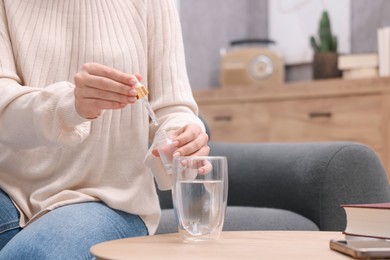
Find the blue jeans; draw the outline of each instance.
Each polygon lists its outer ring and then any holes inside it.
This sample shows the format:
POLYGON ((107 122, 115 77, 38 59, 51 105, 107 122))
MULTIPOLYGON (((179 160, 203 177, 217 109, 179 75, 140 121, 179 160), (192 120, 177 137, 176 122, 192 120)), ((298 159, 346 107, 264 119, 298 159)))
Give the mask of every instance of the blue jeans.
POLYGON ((24 228, 19 228, 19 214, 15 207, 7 195, 0 190, 0 260, 7 259, 87 259, 94 259, 89 250, 92 245, 109 240, 131 237, 148 235, 147 229, 144 223, 139 216, 134 215, 113 209, 101 202, 90 202, 67 205, 56 209, 42 216, 24 228))

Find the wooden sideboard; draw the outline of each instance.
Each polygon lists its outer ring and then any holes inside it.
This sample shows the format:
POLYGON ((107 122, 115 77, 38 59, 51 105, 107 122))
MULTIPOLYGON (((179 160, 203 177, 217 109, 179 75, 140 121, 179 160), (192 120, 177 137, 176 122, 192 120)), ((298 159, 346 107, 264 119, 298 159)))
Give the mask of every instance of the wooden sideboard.
POLYGON ((390 78, 374 78, 370 79, 349 80, 335 79, 294 83, 275 86, 253 87, 239 87, 227 90, 217 89, 195 91, 194 95, 202 115, 206 120, 210 128, 212 141, 238 142, 298 142, 323 141, 354 141, 366 144, 375 150, 381 159, 390 179, 390 78))

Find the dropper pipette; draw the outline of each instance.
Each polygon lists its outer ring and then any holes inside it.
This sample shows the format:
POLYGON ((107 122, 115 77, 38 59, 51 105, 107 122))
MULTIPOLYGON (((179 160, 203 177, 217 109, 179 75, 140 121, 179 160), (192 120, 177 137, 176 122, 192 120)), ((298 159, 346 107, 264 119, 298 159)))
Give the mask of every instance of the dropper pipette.
POLYGON ((148 101, 146 97, 147 97, 148 93, 149 93, 145 86, 140 83, 136 77, 137 76, 132 75, 132 76, 136 81, 137 82, 135 87, 138 95, 138 99, 140 99, 143 103, 154 125, 158 125, 158 121, 156 116, 148 101))

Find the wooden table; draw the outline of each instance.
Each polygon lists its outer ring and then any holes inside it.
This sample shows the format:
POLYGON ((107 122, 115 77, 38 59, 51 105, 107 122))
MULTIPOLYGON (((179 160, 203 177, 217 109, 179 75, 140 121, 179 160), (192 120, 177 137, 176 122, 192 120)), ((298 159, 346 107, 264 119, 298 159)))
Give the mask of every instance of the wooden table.
POLYGON ((193 259, 233 259, 237 260, 256 259, 326 259, 351 259, 351 258, 334 251, 329 248, 329 239, 342 239, 345 237, 339 232, 290 231, 236 231, 234 232, 223 232, 220 239, 214 242, 190 243, 185 243, 181 241, 178 234, 171 234, 132 238, 123 239, 110 241, 98 244, 91 248, 91 252, 99 259, 184 259, 188 260, 193 259))

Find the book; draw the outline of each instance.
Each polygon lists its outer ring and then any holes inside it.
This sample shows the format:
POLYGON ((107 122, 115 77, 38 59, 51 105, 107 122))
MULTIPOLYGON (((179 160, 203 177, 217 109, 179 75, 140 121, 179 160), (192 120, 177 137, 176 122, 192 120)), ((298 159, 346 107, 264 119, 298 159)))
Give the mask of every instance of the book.
POLYGON ((377 30, 378 48, 378 55, 379 69, 379 73, 381 77, 385 77, 390 76, 390 27, 382 27, 384 28, 380 28, 377 30))
POLYGON ((379 64, 378 58, 378 54, 376 53, 366 53, 362 54, 355 54, 343 55, 339 55, 338 60, 338 66, 339 70, 347 70, 361 68, 377 68, 379 64))
POLYGON ((353 79, 366 78, 379 77, 379 72, 378 68, 360 68, 356 69, 342 70, 342 77, 345 79, 353 79))
POLYGON ((363 204, 348 204, 340 206, 345 210, 347 224, 345 229, 343 233, 349 237, 357 236, 361 237, 365 237, 385 239, 390 239, 390 201, 385 203, 363 204))

